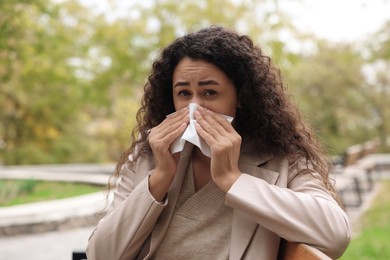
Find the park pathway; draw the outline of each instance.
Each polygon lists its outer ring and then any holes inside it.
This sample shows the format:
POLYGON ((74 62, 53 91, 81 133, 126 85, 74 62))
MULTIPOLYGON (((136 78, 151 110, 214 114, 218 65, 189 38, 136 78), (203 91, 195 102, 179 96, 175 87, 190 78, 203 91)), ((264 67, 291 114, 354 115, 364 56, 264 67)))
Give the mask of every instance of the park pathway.
POLYGON ((0 237, 0 260, 72 260, 72 252, 76 250, 85 250, 88 239, 94 227, 86 227, 84 228, 79 228, 71 230, 67 230, 52 232, 30 235, 21 235, 13 237, 0 237))

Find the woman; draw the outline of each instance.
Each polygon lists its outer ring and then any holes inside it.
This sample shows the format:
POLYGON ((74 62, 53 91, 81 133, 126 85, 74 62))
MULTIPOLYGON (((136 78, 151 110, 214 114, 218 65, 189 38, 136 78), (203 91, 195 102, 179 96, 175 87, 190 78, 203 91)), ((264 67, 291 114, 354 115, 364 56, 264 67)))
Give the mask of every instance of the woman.
POLYGON ((297 110, 286 94, 277 69, 273 67, 270 60, 249 38, 222 27, 211 27, 179 38, 163 50, 162 55, 153 63, 153 70, 146 85, 141 107, 137 115, 138 124, 133 133, 133 143, 118 163, 114 176, 118 183, 112 204, 90 238, 87 250, 88 259, 276 259, 281 238, 314 246, 333 258, 339 257, 348 245, 351 233, 348 217, 337 202, 337 197, 328 177, 328 162, 313 134, 300 118, 297 110), (172 146, 189 128, 189 124, 207 145, 211 152, 208 157, 196 146, 187 142, 181 152, 171 154, 172 146), (197 109, 190 120, 189 106, 192 102, 197 104, 197 109), (226 115, 234 118, 231 123, 226 119, 226 115))

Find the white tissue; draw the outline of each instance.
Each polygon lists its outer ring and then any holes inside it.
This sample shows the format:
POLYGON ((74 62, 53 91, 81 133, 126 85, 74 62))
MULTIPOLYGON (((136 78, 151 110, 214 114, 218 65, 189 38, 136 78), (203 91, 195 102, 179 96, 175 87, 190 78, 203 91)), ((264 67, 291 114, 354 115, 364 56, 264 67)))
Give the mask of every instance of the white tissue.
MULTIPOLYGON (((194 103, 190 103, 192 104, 189 104, 189 112, 190 122, 188 126, 182 136, 176 139, 172 144, 170 148, 171 154, 175 153, 180 152, 183 150, 186 140, 187 141, 193 144, 199 148, 205 156, 211 157, 211 152, 209 147, 203 139, 198 134, 196 130, 196 121, 194 116, 194 112, 197 110, 198 104, 194 103)), ((233 119, 233 117, 222 115, 231 123, 233 119)))

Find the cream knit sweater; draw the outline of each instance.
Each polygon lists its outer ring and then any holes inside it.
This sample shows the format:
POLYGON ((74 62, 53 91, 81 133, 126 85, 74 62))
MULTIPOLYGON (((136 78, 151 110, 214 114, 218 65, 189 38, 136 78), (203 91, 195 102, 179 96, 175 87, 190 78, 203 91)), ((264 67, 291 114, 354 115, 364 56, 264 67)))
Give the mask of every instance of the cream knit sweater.
POLYGON ((184 181, 169 228, 161 244, 157 250, 153 258, 158 260, 163 259, 225 259, 229 258, 230 239, 232 218, 232 209, 224 204, 225 200, 225 194, 217 188, 212 181, 195 193, 192 164, 190 162, 184 181))

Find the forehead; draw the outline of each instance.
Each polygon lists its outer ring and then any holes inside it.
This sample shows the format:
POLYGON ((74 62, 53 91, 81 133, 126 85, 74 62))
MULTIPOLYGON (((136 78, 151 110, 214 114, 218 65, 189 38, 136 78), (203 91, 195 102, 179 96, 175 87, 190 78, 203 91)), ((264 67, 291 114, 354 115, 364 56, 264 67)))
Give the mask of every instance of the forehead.
POLYGON ((181 60, 178 64, 174 70, 173 77, 174 80, 178 78, 181 78, 189 76, 210 76, 210 75, 222 77, 226 77, 225 73, 212 63, 202 60, 193 60, 187 57, 181 60))

